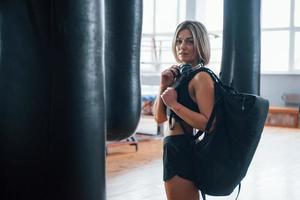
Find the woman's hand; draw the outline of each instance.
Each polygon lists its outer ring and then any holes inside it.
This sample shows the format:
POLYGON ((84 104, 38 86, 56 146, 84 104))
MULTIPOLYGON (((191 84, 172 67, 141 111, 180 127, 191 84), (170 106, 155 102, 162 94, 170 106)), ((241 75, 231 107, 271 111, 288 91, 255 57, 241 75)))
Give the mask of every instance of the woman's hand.
POLYGON ((177 93, 175 89, 170 87, 168 87, 161 95, 161 99, 162 99, 165 105, 172 108, 173 106, 177 104, 177 93))
POLYGON ((163 87, 163 88, 171 86, 174 82, 177 76, 178 76, 179 70, 179 66, 173 65, 173 66, 165 70, 161 73, 161 87, 163 87))

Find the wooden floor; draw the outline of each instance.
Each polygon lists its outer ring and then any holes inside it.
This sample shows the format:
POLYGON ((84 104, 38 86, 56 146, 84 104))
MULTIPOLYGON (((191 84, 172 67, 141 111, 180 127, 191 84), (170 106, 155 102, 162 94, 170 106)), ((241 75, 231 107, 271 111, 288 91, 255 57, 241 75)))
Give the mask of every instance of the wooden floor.
MULTIPOLYGON (((300 200, 300 129, 265 127, 261 140, 254 158, 251 164, 247 175, 243 181, 239 200, 300 200)), ((162 163, 161 159, 162 151, 162 140, 158 138, 139 142, 139 149, 136 153, 133 146, 123 146, 110 148, 107 158, 107 200, 162 200, 166 199, 164 192, 162 177, 162 163)), ((208 197, 207 200, 230 200, 235 198, 236 191, 228 197, 208 197)))

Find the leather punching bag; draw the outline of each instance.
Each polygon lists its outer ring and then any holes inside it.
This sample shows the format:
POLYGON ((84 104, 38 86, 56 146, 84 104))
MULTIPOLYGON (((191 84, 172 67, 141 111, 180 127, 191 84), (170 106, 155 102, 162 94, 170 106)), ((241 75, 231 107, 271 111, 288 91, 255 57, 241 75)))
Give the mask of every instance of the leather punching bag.
POLYGON ((131 136, 134 132, 140 119, 141 105, 140 71, 139 69, 140 61, 140 51, 142 20, 142 0, 119 1, 117 0, 106 0, 105 5, 106 10, 105 17, 105 65, 106 87, 106 101, 107 123, 107 140, 120 140, 131 136))
POLYGON ((49 194, 49 200, 57 199, 74 200, 102 200, 106 198, 105 189, 105 124, 104 81, 103 58, 102 54, 103 46, 103 26, 104 10, 102 1, 96 0, 57 0, 53 5, 53 21, 55 25, 53 29, 54 39, 54 49, 53 53, 56 61, 53 65, 52 79, 53 79, 52 91, 51 126, 49 142, 50 146, 49 154, 50 168, 52 175, 49 179, 51 184, 49 194))
POLYGON ((260 0, 238 1, 240 0, 224 0, 224 12, 223 35, 223 40, 221 72, 221 78, 224 83, 234 86, 239 92, 250 93, 259 95, 260 91, 260 4, 261 4, 260 0))
MULTIPOLYGON (((47 165, 48 146, 50 111, 50 101, 51 97, 49 92, 51 87, 50 80, 50 69, 47 63, 46 58, 47 54, 43 49, 46 45, 46 39, 41 37, 41 31, 38 27, 37 24, 44 28, 47 22, 47 18, 41 16, 37 21, 33 21, 33 8, 27 1, 11 0, 1 0, 0 5, 0 200, 6 200, 25 199, 38 200, 43 199, 47 191, 47 165)), ((45 14, 49 12, 42 0, 39 6, 45 14)), ((49 33, 45 29, 43 33, 49 33)))
POLYGON ((102 50, 104 9, 102 1, 94 0, 81 1, 77 0, 29 0, 25 1, 15 0, 1 0, 0 5, 0 159, 0 200, 13 200, 22 199, 39 200, 43 199, 50 200, 105 200, 105 120, 103 56, 102 50))

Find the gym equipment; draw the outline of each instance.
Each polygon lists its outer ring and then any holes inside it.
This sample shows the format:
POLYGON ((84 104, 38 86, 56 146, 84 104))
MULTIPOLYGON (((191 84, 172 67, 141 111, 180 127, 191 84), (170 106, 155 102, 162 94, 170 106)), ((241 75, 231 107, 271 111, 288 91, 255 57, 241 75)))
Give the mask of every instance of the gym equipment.
POLYGON ((52 199, 93 200, 105 199, 105 121, 103 51, 103 24, 104 14, 103 1, 91 0, 81 1, 77 0, 67 1, 47 0, 43 1, 35 0, 22 1, 14 0, 2 0, 0 4, 0 62, 0 131, 1 160, 0 171, 0 199, 4 200, 9 199, 54 200, 52 199))
POLYGON ((224 0, 223 38, 222 58, 221 69, 221 73, 220 78, 226 85, 230 85, 237 89, 238 92, 249 93, 259 95, 260 91, 260 4, 261 4, 260 0, 251 0, 246 2, 237 0, 224 0))
POLYGON ((106 12, 105 15, 105 43, 104 41, 105 55, 106 102, 107 132, 107 140, 121 140, 129 137, 135 132, 140 118, 141 110, 141 104, 140 63, 140 47, 141 39, 142 17, 142 0, 121 1, 115 0, 110 0, 105 3, 106 12))

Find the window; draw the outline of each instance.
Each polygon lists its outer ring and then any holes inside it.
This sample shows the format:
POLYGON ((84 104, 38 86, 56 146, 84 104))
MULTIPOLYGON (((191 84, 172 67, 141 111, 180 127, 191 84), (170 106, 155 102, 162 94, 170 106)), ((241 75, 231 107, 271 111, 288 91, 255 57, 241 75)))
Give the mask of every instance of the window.
POLYGON ((294 17, 295 21, 294 19, 295 26, 300 27, 300 0, 295 0, 295 4, 294 8, 295 8, 294 17))
POLYGON ((158 74, 164 69, 168 67, 175 62, 172 52, 171 48, 173 35, 176 27, 178 23, 184 20, 186 15, 186 0, 146 0, 143 4, 144 8, 143 21, 143 29, 141 49, 141 73, 146 74, 158 74))
POLYGON ((295 34, 295 41, 294 45, 295 49, 294 54, 294 66, 295 70, 296 70, 300 71, 300 0, 295 0, 295 9, 294 16, 295 34))
POLYGON ((295 60, 294 65, 296 70, 300 70, 300 31, 296 33, 295 40, 295 60))
POLYGON ((261 26, 264 28, 274 28, 289 27, 290 23, 290 0, 262 0, 261 9, 261 26))
POLYGON ((287 31, 263 31, 261 37, 261 62, 262 72, 273 72, 288 71, 289 55, 289 32, 287 31))
MULTIPOLYGON (((262 30, 261 35, 261 69, 263 73, 293 73, 300 72, 299 60, 300 52, 300 46, 299 42, 300 38, 300 0, 262 0, 261 11, 261 26, 262 30)), ((197 0, 202 6, 197 6, 199 9, 198 13, 202 13, 197 16, 199 21, 204 20, 207 26, 209 31, 221 36, 222 30, 222 26, 223 6, 220 1, 216 0, 197 0), (205 10, 201 9, 205 7, 205 10)), ((211 41, 212 51, 212 65, 216 66, 217 70, 221 63, 222 40, 216 39, 211 41)))
POLYGON ((153 1, 147 0, 145 1, 143 1, 143 21, 142 32, 145 34, 153 33, 154 19, 154 6, 153 1))
MULTIPOLYGON (((205 5, 205 15, 202 20, 200 17, 200 21, 203 21, 205 25, 210 32, 213 31, 218 31, 222 30, 223 26, 223 1, 217 0, 206 0, 205 5)), ((201 9, 202 6, 200 5, 196 7, 200 9, 201 9)), ((197 11, 200 13, 201 11, 202 10, 197 11)))
POLYGON ((157 0, 156 3, 156 24, 155 22, 156 28, 156 32, 159 33, 170 33, 174 32, 175 28, 176 28, 178 15, 179 15, 177 11, 178 1, 176 4, 176 1, 172 0, 157 0))
MULTIPOLYGON (((210 64, 214 71, 218 72, 221 66, 222 46, 223 10, 223 1, 217 0, 196 0, 192 1, 184 0, 146 0, 144 3, 144 14, 143 33, 141 59, 141 73, 158 73, 175 62, 171 50, 171 41, 177 24, 182 21, 188 16, 200 21, 205 24, 211 37, 211 60, 210 64), (186 11, 187 8, 196 10, 190 11, 186 11)), ((300 73, 300 0, 262 0, 261 9, 261 71, 264 73, 300 73)))
POLYGON ((262 0, 261 17, 262 15, 262 33, 261 44, 262 48, 261 57, 261 70, 266 73, 271 72, 294 73, 299 72, 299 66, 297 69, 297 64, 299 57, 297 51, 299 51, 297 44, 297 36, 299 31, 299 27, 300 9, 296 7, 300 0, 262 0))
POLYGON ((217 0, 198 0, 196 6, 196 19, 201 22, 205 25, 210 35, 211 53, 211 58, 209 67, 216 73, 218 74, 220 70, 221 66, 222 50, 222 42, 223 14, 223 1, 217 0))

